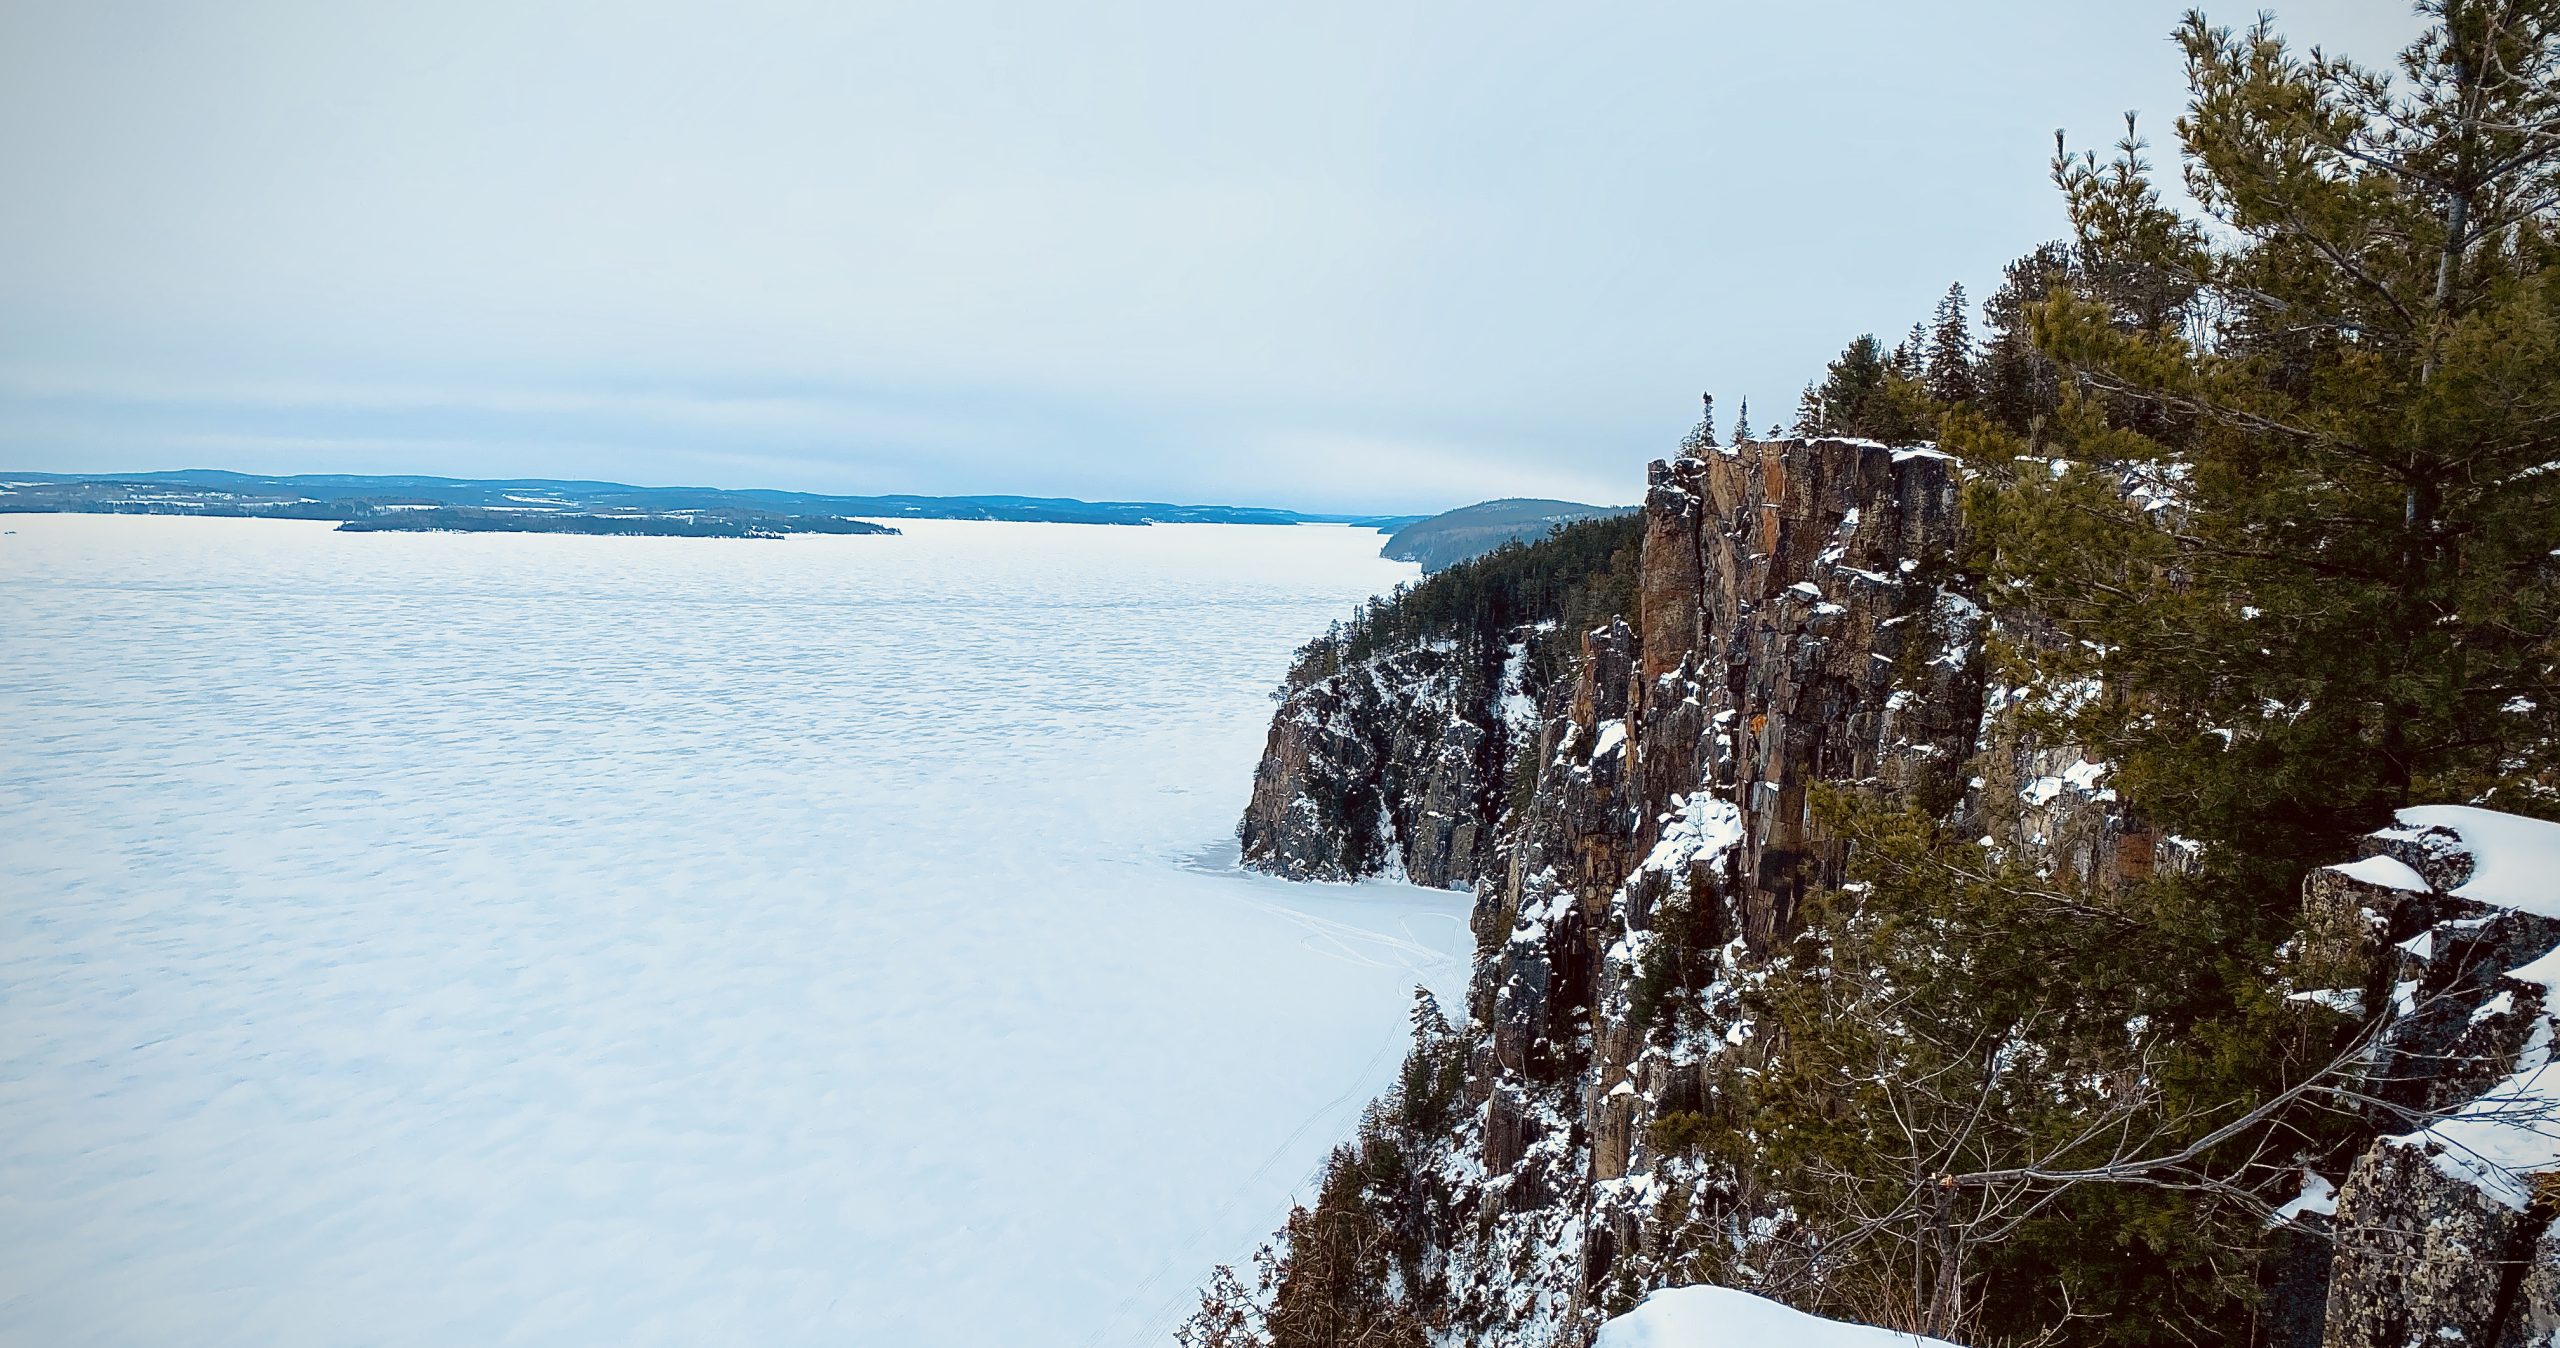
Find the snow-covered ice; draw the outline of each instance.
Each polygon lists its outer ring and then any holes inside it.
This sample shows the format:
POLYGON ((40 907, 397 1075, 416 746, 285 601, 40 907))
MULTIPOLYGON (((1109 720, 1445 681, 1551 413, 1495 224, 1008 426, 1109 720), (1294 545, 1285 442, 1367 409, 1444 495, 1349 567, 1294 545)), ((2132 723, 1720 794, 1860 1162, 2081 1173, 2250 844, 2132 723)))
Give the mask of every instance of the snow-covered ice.
POLYGON ((81 1345, 1160 1343, 1210 1264, 1242 1257, 1396 1064, 1417 981, 1458 1003, 1465 897, 1391 886, 1291 887, 1200 863, 1231 835, 1288 650, 1412 568, 1379 560, 1369 530, 1198 526, 1125 528, 901 521, 906 536, 740 541, 337 532, 297 522, 29 516, 0 549, 0 1139, 0 1342, 81 1345))

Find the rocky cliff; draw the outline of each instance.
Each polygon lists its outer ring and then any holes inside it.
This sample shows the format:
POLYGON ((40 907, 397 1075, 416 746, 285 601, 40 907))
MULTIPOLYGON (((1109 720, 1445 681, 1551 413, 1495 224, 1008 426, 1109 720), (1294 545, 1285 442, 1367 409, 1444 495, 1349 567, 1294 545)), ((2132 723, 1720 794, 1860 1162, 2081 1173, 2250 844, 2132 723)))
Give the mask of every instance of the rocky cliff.
POLYGON ((1245 864, 1294 879, 1337 881, 1388 874, 1433 887, 1473 888, 1492 862, 1494 833, 1525 785, 1526 751, 1542 731, 1542 700, 1573 677, 1577 628, 1631 611, 1641 535, 1636 518, 1622 515, 1569 523, 1537 544, 1510 544, 1487 556, 1459 563, 1306 646, 1282 691, 1239 834, 1245 864))
POLYGON ((1537 790, 1504 839, 1503 868, 1478 887, 1479 960, 1470 1020, 1484 1030, 1469 1088, 1483 1103, 1455 1160, 1457 1206, 1477 1205, 1480 1236, 1452 1251, 1451 1302, 1476 1334, 1522 1342, 1575 1342, 1617 1290, 1682 1281, 1698 1253, 1772 1215, 1754 1196, 1656 1155, 1659 1123, 1707 1116, 1724 1049, 1751 1050, 1735 1005, 1736 975, 1792 931, 1805 893, 1840 881, 1844 849, 1814 819, 1812 790, 1822 782, 1885 781, 1934 797, 1952 794, 1984 701, 1976 606, 1951 577, 1957 511, 1954 465, 1931 451, 1820 439, 1768 443, 1655 466, 1647 496, 1637 618, 1588 632, 1571 698, 1557 697, 1538 744, 1537 790), (1706 1012, 1690 1035, 1649 1035, 1642 983, 1676 949, 1698 954, 1667 977, 1706 1012))
POLYGON ((1472 887, 1490 847, 1495 787, 1522 734, 1535 732, 1535 719, 1505 714, 1504 704, 1523 699, 1516 672, 1504 671, 1488 683, 1453 643, 1441 642, 1379 656, 1289 693, 1273 726, 1239 835, 1247 864, 1298 880, 1342 880, 1383 873, 1433 887, 1472 887))
MULTIPOLYGON (((1987 621, 1960 562, 1959 465, 1931 448, 1815 438, 1756 442, 1652 466, 1629 612, 1577 628, 1480 633, 1470 674, 1460 640, 1414 643, 1302 684, 1282 704, 1243 827, 1248 864, 1304 879, 1391 873, 1475 890, 1476 965, 1464 1024, 1425 1030, 1416 1062, 1451 1064, 1455 1100, 1376 1113, 1361 1155, 1395 1178, 1380 1240, 1398 1253, 1381 1293, 1457 1343, 1578 1344, 1650 1288, 1709 1280, 1786 1293, 1788 1261, 1816 1266, 1788 1201, 1750 1167, 1707 1161, 1688 1142, 1704 1129, 1750 1138, 1739 1086, 1784 1054, 1750 1008, 1756 980, 1802 928, 1807 896, 1849 883, 1849 846, 1818 807, 1825 793, 1851 789, 1913 805, 2048 873, 2101 888, 2186 864, 2186 850, 2118 806, 2102 765, 2027 733, 1986 660, 1987 621), (1525 676, 1537 641, 1570 646, 1555 678, 1525 676)), ((2554 1042, 2536 961, 2560 942, 2560 897, 2477 890, 2478 830, 2415 825, 2371 839, 2372 859, 2312 878, 2300 938, 2269 982, 2303 1017, 2378 1014, 2378 1036, 2344 1090, 2364 1100, 2371 1143, 2338 1183, 2307 1173, 2303 1199, 2276 1216, 2294 1250, 2269 1272, 2258 1341, 2380 1348, 2416 1343, 2538 1344, 2560 1320, 2560 1235, 2549 1234, 2536 1077, 2554 1042)))

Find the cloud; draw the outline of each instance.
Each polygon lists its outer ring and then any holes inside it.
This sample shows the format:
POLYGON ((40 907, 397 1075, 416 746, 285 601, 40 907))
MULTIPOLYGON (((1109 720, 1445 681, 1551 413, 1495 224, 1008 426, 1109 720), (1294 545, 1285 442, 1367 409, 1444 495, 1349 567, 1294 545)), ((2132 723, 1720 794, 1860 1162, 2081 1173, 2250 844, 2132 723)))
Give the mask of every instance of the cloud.
MULTIPOLYGON (((665 479, 708 471, 792 471, 784 486, 1448 505, 1510 491, 1595 497, 1677 441, 1701 387, 1775 411, 1852 334, 1899 331, 1957 278, 1982 294, 2002 263, 2060 228, 2043 169, 2053 125, 2102 139, 2129 106, 2164 135, 2182 92, 2166 35, 2178 3, 2067 6, 1988 0, 1961 22, 1940 9, 1855 0, 1821 18, 1769 6, 1312 3, 1256 10, 1152 0, 619 6, 472 2, 393 9, 248 0, 236 5, 13 6, 0 13, 0 398, 0 454, 13 467, 129 467, 230 435, 265 468, 322 466, 332 443, 367 467, 665 479)), ((2368 56, 2395 45, 2407 17, 2331 0, 2287 11, 2292 30, 2368 56)))

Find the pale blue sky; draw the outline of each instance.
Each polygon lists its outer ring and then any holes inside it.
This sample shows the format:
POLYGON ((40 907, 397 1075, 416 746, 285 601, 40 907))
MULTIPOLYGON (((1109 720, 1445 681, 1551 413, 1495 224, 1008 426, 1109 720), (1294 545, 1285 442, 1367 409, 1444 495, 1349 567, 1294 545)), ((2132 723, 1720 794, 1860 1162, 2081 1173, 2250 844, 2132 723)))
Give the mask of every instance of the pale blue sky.
MULTIPOLYGON (((857 491, 1003 492, 1422 511, 1510 493, 1625 501, 1692 420, 1701 388, 1776 420, 1848 336, 1902 330, 1954 279, 1981 296, 2006 261, 2062 227, 2045 169, 2054 127, 2098 143, 2139 108, 2168 162, 2181 89, 2173 3, 1502 4, 926 3, 526 4, 0 4, 0 468, 428 472, 857 491)), ((2416 26, 2400 0, 2323 0, 2278 11, 2288 33, 2379 62, 2416 26)))

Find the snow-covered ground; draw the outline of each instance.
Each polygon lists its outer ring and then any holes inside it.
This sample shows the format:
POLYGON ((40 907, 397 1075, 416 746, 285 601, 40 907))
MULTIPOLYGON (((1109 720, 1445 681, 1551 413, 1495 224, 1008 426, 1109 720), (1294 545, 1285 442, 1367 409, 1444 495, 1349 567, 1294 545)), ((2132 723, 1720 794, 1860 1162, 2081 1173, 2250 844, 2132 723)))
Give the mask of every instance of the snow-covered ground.
POLYGON ((738 541, 340 532, 295 522, 21 515, 0 544, 0 906, 0 1342, 39 1344, 1130 1344, 1160 1342, 1209 1264, 1241 1257, 1397 1062, 1411 986, 1462 984, 1463 898, 1389 886, 1296 887, 1218 871, 1287 652, 1359 599, 1408 575, 1366 530, 1192 526, 1149 529, 899 521, 907 536, 738 541))
POLYGON ((1608 1322, 1599 1332, 1597 1348, 1957 1348, 1944 1340, 1820 1318, 1739 1290, 1704 1285, 1663 1289, 1653 1293, 1632 1312, 1608 1322))

